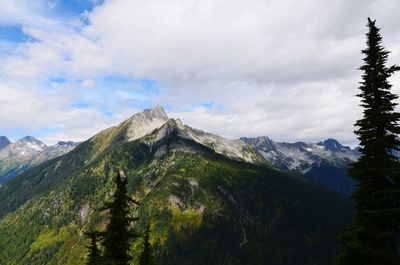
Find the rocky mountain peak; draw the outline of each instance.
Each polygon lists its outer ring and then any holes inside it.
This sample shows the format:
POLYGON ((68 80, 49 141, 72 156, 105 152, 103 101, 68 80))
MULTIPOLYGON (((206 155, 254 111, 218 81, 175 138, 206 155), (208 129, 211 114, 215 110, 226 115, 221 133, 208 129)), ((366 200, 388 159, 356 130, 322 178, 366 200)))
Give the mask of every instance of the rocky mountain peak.
POLYGON ((162 106, 158 105, 156 107, 148 109, 143 110, 143 111, 136 114, 131 117, 131 119, 135 119, 140 118, 149 120, 160 119, 164 119, 168 120, 169 118, 164 110, 162 106))
POLYGON ((127 131, 127 136, 130 141, 135 140, 144 136, 156 129, 160 127, 167 122, 169 118, 161 106, 157 106, 151 109, 146 109, 143 111, 134 115, 126 121, 129 123, 129 127, 127 131))
POLYGON ((44 143, 31 136, 26 136, 15 142, 8 145, 0 150, 0 159, 8 158, 16 156, 23 156, 25 157, 35 155, 40 152, 44 151, 47 147, 44 143))
POLYGON ((351 150, 350 148, 342 145, 336 140, 334 139, 328 139, 322 142, 318 142, 317 145, 319 146, 323 146, 326 150, 335 151, 351 150))
POLYGON ((9 145, 10 144, 11 144, 10 140, 8 138, 4 136, 0 136, 0 149, 1 149, 9 145))

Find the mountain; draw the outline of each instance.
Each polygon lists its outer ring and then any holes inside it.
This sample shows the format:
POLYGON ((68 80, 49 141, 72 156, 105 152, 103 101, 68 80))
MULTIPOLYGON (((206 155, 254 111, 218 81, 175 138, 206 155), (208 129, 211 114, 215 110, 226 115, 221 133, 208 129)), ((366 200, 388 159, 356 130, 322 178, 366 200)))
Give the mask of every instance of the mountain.
POLYGON ((17 156, 30 156, 39 152, 42 152, 46 146, 44 143, 31 136, 27 136, 15 142, 10 144, 1 150, 0 151, 0 159, 4 159, 17 156))
POLYGON ((38 165, 43 162, 64 154, 75 148, 78 143, 70 142, 60 142, 53 146, 48 146, 39 140, 31 136, 27 136, 13 143, 8 141, 7 145, 0 149, 0 185, 3 185, 7 181, 12 178, 34 166, 38 165))
POLYGON ((71 141, 60 141, 53 147, 60 148, 72 148, 76 147, 79 143, 71 141))
MULTIPOLYGON (((86 239, 82 232, 92 229, 104 229, 109 212, 100 210, 109 199, 114 189, 112 180, 116 169, 123 169, 128 180, 128 190, 132 197, 142 202, 136 210, 139 220, 133 227, 141 232, 149 224, 151 229, 151 241, 154 247, 157 261, 162 265, 245 264, 254 265, 263 264, 290 265, 331 264, 337 249, 336 236, 344 230, 351 218, 352 206, 348 200, 313 183, 299 175, 273 169, 254 148, 240 140, 230 140, 186 126, 178 119, 169 119, 160 106, 137 114, 118 125, 102 131, 67 153, 30 169, 9 181, 0 190, 0 264, 84 264, 86 239)), ((133 253, 138 253, 142 243, 138 240, 132 244, 133 253)))
POLYGON ((0 149, 1 149, 5 147, 11 143, 8 138, 4 136, 0 136, 0 149))
POLYGON ((265 136, 261 137, 249 138, 240 138, 245 142, 251 145, 269 162, 276 167, 285 170, 295 171, 305 176, 309 179, 331 190, 348 197, 351 193, 355 183, 347 174, 347 169, 350 163, 357 161, 360 155, 357 149, 352 150, 351 148, 342 145, 336 140, 332 139, 328 139, 322 142, 315 143, 295 142, 297 143, 275 142, 265 136))

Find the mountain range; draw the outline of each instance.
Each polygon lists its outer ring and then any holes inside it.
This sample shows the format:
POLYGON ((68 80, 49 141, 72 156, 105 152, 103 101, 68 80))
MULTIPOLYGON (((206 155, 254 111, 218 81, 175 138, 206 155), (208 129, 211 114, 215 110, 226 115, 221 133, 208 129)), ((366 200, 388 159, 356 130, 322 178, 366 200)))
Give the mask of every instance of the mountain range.
MULTIPOLYGON (((137 114, 115 126, 102 131, 63 154, 34 166, 6 182, 0 189, 0 264, 84 264, 86 239, 83 232, 92 229, 103 230, 109 214, 101 210, 114 189, 112 180, 116 169, 123 169, 128 181, 128 190, 131 196, 142 202, 136 210, 139 220, 133 227, 140 232, 149 224, 151 229, 151 239, 157 261, 162 265, 183 264, 273 264, 282 265, 331 264, 337 250, 336 236, 347 226, 352 214, 352 206, 349 200, 320 186, 303 175, 312 170, 313 163, 305 157, 297 162, 290 161, 291 154, 283 150, 284 144, 270 142, 276 148, 270 150, 262 147, 268 138, 230 140, 185 125, 178 119, 170 119, 160 106, 137 114), (288 167, 279 169, 267 155, 273 151, 285 158, 280 162, 288 167), (308 160, 308 167, 301 163, 308 160)), ((316 144, 313 148, 319 148, 321 164, 335 152, 348 153, 335 143, 316 144)), ((141 244, 140 240, 135 240, 132 247, 134 257, 141 244)), ((304 150, 293 146, 286 150, 304 150)), ((334 155, 334 161, 339 162, 339 155, 334 155)))
POLYGON ((247 138, 240 138, 245 142, 251 145, 270 163, 275 167, 284 170, 288 170, 297 172, 303 175, 310 180, 315 182, 331 190, 339 193, 347 197, 351 195, 355 182, 347 174, 348 165, 358 160, 360 154, 357 149, 352 149, 349 147, 341 145, 337 140, 331 139, 316 143, 295 142, 297 143, 276 142, 264 136, 265 137, 247 138))
MULTIPOLYGON (((336 139, 329 139, 317 143, 295 142, 297 143, 276 142, 265 136, 250 138, 243 137, 236 140, 229 140, 222 137, 191 128, 186 135, 197 142, 207 146, 231 158, 242 160, 255 164, 266 163, 270 164, 274 167, 283 170, 294 171, 319 184, 346 197, 350 196, 355 182, 347 174, 348 166, 359 158, 358 150, 341 145, 336 139)), ((62 141, 53 146, 48 146, 31 136, 27 136, 14 143, 10 142, 6 137, 0 136, 0 185, 15 176, 36 165, 69 152, 79 144, 71 141, 66 142, 62 141)), ((160 106, 151 112, 144 112, 129 119, 136 129, 128 132, 129 139, 134 140, 144 136, 147 132, 159 127, 169 120, 160 106)), ((182 123, 178 118, 177 122, 183 127, 182 123)))
POLYGON ((48 146, 39 140, 31 136, 24 137, 19 140, 12 143, 7 137, 1 135, 0 140, 0 186, 8 180, 33 167, 43 162, 67 153, 77 146, 79 143, 59 141, 55 146, 48 146))

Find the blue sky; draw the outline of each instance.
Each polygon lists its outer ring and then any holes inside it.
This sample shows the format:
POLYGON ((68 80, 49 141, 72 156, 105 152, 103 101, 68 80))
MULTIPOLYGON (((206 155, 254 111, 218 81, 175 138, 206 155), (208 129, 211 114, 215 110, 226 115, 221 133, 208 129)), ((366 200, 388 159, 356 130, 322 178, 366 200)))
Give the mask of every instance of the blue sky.
POLYGON ((25 42, 31 40, 31 38, 23 33, 21 26, 17 25, 0 25, 0 39, 4 41, 11 42, 25 42))
MULTIPOLYGON (((156 81, 145 77, 138 77, 112 73, 93 74, 87 78, 78 74, 72 74, 61 70, 29 78, 25 81, 37 83, 34 91, 43 94, 42 101, 46 97, 66 96, 69 98, 69 102, 64 102, 65 106, 59 106, 66 111, 87 110, 96 111, 98 116, 109 120, 115 115, 120 111, 121 105, 127 109, 131 109, 132 113, 153 106, 152 97, 158 93, 156 81), (68 88, 68 92, 60 92, 68 88)), ((29 11, 35 12, 54 23, 60 24, 49 30, 54 30, 66 28, 77 32, 83 27, 79 23, 87 23, 84 14, 92 11, 96 6, 101 5, 104 1, 86 0, 70 0, 68 1, 43 1, 39 7, 34 7, 29 11)), ((29 32, 31 24, 21 21, 4 21, 0 26, 0 40, 7 49, 2 49, 0 53, 6 58, 23 57, 27 55, 15 53, 15 49, 21 49, 25 44, 40 45, 44 42, 29 32)), ((7 135, 13 142, 27 135, 32 135, 43 138, 56 134, 62 133, 65 127, 62 123, 58 124, 49 122, 42 124, 31 126, 20 125, 7 127, 0 123, 0 134, 7 135)), ((39 29, 47 27, 47 25, 33 25, 39 29)), ((8 79, 6 74, 2 74, 1 78, 8 79)), ((63 56, 68 59, 68 50, 63 56)), ((91 135, 83 135, 81 139, 91 135)), ((50 139, 52 143, 56 140, 50 139)))
MULTIPOLYGON (((357 142, 353 134, 353 123, 361 114, 356 95, 360 72, 356 71, 361 63, 360 50, 365 47, 366 16, 373 16, 382 30, 385 45, 391 52, 390 61, 400 63, 400 19, 397 14, 400 4, 397 0, 347 1, 236 0, 232 1, 194 0, 67 0, 1 0, 0 5, 0 102, 2 109, 0 116, 0 134, 16 140, 26 135, 33 135, 51 145, 61 140, 82 141, 103 129, 116 124, 137 112, 156 105, 163 105, 170 117, 178 117, 191 126, 231 138, 246 136, 266 135, 277 141, 318 141, 328 138, 336 138, 343 143, 354 146, 357 142)), ((392 79, 395 92, 399 92, 399 77, 392 79)))
POLYGON ((79 16, 85 11, 92 11, 92 10, 95 6, 100 5, 104 1, 98 0, 73 0, 63 1, 59 0, 55 2, 55 4, 54 11, 59 14, 63 15, 64 16, 79 16))

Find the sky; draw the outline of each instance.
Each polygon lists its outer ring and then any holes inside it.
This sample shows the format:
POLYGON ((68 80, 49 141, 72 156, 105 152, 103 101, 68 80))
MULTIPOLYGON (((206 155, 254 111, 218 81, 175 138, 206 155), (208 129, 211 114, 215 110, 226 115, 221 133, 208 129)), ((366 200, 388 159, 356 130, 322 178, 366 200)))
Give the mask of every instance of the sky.
MULTIPOLYGON (((228 0, 26 0, 0 0, 0 133, 14 141, 26 135, 32 135, 48 144, 54 144, 60 140, 82 141, 146 108, 162 105, 170 117, 180 118, 187 125, 230 138, 267 136, 274 140, 292 142, 298 141, 315 142, 333 137, 346 145, 357 146, 353 123, 362 116, 357 95, 361 73, 358 68, 362 63, 361 49, 365 48, 365 39, 367 16, 375 19, 383 37, 383 45, 390 51, 389 64, 400 63, 400 1, 396 0, 228 0)), ((394 93, 400 94, 400 74, 391 78, 394 93)))

